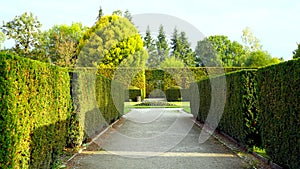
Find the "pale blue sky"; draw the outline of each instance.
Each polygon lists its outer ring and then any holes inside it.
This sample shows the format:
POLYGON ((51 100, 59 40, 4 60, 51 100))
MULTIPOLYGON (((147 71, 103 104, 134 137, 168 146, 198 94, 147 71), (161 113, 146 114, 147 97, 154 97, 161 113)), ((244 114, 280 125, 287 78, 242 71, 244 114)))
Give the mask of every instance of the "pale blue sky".
POLYGON ((193 25, 206 36, 215 35, 226 35, 232 40, 241 41, 242 30, 248 25, 256 37, 260 39, 264 49, 276 57, 283 57, 287 60, 292 58, 292 51, 297 48, 297 42, 300 42, 300 0, 208 0, 204 1, 200 0, 187 0, 183 1, 169 0, 75 0, 11 0, 1 2, 0 9, 1 13, 0 17, 0 21, 8 21, 13 20, 14 16, 19 15, 26 11, 29 11, 36 15, 43 25, 44 30, 49 28, 56 24, 70 24, 73 22, 81 22, 87 26, 91 26, 95 21, 100 6, 102 6, 105 14, 110 14, 115 10, 119 9, 123 11, 127 9, 133 14, 152 13, 168 14, 182 19, 193 25))

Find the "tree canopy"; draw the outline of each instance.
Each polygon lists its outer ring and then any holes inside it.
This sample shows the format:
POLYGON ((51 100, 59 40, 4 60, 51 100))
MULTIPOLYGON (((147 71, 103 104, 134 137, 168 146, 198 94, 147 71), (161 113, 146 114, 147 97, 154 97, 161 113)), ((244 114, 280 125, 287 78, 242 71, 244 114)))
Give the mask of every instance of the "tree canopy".
POLYGON ((8 39, 12 39, 16 42, 12 50, 19 55, 32 58, 39 52, 35 50, 40 46, 39 38, 41 31, 40 29, 42 25, 35 16, 31 13, 26 12, 19 16, 17 16, 11 21, 7 22, 1 27, 2 31, 6 36, 8 39))
POLYGON ((122 62, 122 66, 133 67, 144 67, 147 58, 147 54, 143 47, 143 41, 134 25, 127 19, 115 14, 109 16, 104 16, 99 19, 94 26, 88 29, 80 40, 77 52, 78 56, 77 66, 98 66, 101 68, 113 68, 119 66, 122 62))
POLYGON ((80 23, 74 23, 70 26, 65 24, 60 25, 56 25, 51 28, 43 33, 41 40, 42 47, 45 52, 45 55, 50 58, 51 62, 55 64, 56 65, 64 67, 73 67, 76 61, 76 52, 78 43, 84 32, 87 28, 85 27, 80 23))

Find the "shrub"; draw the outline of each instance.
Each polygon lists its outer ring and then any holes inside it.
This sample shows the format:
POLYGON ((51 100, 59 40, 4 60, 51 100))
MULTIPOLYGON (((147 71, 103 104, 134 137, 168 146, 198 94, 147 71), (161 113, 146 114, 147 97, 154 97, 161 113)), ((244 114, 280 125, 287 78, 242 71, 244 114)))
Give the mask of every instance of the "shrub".
POLYGON ((179 86, 174 86, 172 87, 168 89, 167 89, 166 93, 166 97, 168 101, 181 101, 181 87, 179 86))
POLYGON ((136 87, 133 86, 129 87, 129 91, 128 89, 129 95, 129 99, 131 99, 133 101, 137 101, 137 97, 142 95, 142 93, 141 89, 140 89, 136 87))
POLYGON ((279 64, 270 66, 259 69, 258 73, 259 99, 260 111, 261 133, 263 144, 266 150, 267 155, 271 157, 272 160, 285 168, 289 168, 293 169, 300 168, 300 161, 299 157, 300 151, 300 128, 299 130, 300 122, 300 85, 300 59, 289 61, 279 64))
POLYGON ((66 142, 67 125, 72 109, 70 90, 70 78, 67 70, 36 61, 5 54, 0 54, 0 134, 0 168, 51 168, 58 156, 64 149, 66 142))

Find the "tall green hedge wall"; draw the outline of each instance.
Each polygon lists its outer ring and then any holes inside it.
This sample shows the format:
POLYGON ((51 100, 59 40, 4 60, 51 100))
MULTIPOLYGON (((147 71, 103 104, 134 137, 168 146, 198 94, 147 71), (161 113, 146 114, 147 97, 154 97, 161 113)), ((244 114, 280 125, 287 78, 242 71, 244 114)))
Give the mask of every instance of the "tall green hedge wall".
POLYGON ((72 72, 72 94, 74 106, 74 111, 72 115, 72 119, 70 125, 70 130, 68 143, 70 147, 78 146, 90 139, 100 132, 111 123, 118 119, 123 113, 124 103, 124 88, 123 84, 104 77, 96 74, 93 70, 88 70, 80 69, 72 72))
POLYGON ((113 80, 121 82, 123 85, 124 83, 125 90, 127 90, 131 87, 136 87, 142 90, 142 98, 143 100, 146 96, 146 92, 145 69, 143 68, 125 68, 121 67, 119 68, 104 68, 98 69, 98 74, 113 80))
MULTIPOLYGON (((260 144, 260 138, 258 129, 257 125, 258 121, 257 97, 256 86, 257 84, 255 75, 257 70, 242 70, 230 73, 229 73, 224 76, 219 76, 212 78, 208 78, 201 81, 197 83, 200 96, 200 102, 199 110, 192 109, 194 115, 197 115, 197 119, 202 122, 205 122, 207 118, 209 113, 213 113, 210 117, 211 123, 217 124, 219 120, 218 128, 231 136, 246 145, 253 145, 256 143, 260 144), (211 95, 214 91, 215 95, 211 95), (224 104, 224 111, 222 110, 223 106, 224 104), (221 116, 221 119, 217 118, 221 116)), ((199 104, 192 101, 191 103, 191 107, 195 107, 194 103, 195 104, 199 104)))
POLYGON ((72 110, 72 105, 70 91, 70 78, 67 70, 62 68, 55 67, 50 65, 6 54, 0 54, 0 144, 0 168, 49 168, 53 166, 54 161, 64 148, 66 144, 68 119, 72 110))
POLYGON ((275 162, 286 168, 296 169, 300 168, 300 59, 296 60, 293 60, 259 69, 258 73, 259 97, 261 129, 262 140, 267 153, 271 158, 275 162))
POLYGON ((193 67, 191 68, 175 68, 153 69, 147 69, 145 70, 146 84, 146 96, 148 97, 152 91, 156 89, 160 89, 165 92, 170 88, 175 86, 179 86, 183 89, 185 89, 189 88, 189 84, 196 81, 200 81, 200 80, 209 76, 213 76, 239 70, 243 69, 241 68, 234 68, 210 67, 204 68, 206 67, 193 67))

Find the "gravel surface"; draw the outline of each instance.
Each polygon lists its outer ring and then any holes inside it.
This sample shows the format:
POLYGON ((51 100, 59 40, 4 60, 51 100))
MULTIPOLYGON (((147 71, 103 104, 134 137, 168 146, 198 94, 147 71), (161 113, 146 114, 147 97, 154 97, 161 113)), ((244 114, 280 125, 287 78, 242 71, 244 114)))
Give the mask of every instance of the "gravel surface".
POLYGON ((229 169, 254 168, 249 164, 245 160, 237 155, 230 149, 214 137, 210 137, 206 142, 200 144, 198 140, 201 129, 198 125, 194 124, 192 115, 184 112, 179 109, 145 109, 139 110, 135 109, 130 112, 111 128, 95 140, 83 151, 74 158, 68 162, 68 168, 77 169, 167 169, 229 169))

